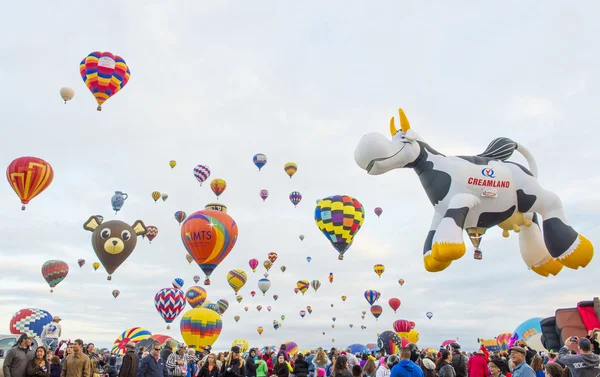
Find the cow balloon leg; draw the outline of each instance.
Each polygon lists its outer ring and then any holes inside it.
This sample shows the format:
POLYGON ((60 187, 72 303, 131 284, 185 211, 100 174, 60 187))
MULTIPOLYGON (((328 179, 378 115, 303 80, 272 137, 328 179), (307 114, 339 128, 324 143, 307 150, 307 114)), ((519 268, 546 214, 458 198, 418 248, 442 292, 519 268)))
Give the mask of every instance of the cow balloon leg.
POLYGON ((531 226, 527 227, 522 227, 519 236, 519 244, 522 257, 527 266, 540 275, 546 277, 551 274, 555 276, 562 270, 563 265, 557 261, 551 256, 546 247, 541 229, 540 230, 539 220, 537 214, 527 213, 524 217, 532 222, 531 226))
POLYGON ((589 240, 577 232, 570 226, 567 223, 560 198, 553 192, 545 190, 542 195, 541 200, 537 200, 532 210, 541 214, 543 219, 543 232, 545 244, 551 256, 567 267, 572 269, 576 269, 587 266, 593 258, 593 246, 589 240))
POLYGON ((442 271, 448 267, 452 262, 442 262, 435 260, 432 256, 432 246, 437 227, 438 227, 443 217, 442 215, 436 212, 433 217, 429 232, 426 238, 423 250, 424 260, 424 265, 426 270, 430 272, 438 272, 442 271))
POLYGON ((468 212, 480 203, 480 199, 471 194, 460 193, 453 196, 450 201, 444 216, 439 225, 433 238, 432 256, 436 261, 443 262, 449 262, 460 259, 466 253, 466 247, 463 240, 463 231, 468 212))

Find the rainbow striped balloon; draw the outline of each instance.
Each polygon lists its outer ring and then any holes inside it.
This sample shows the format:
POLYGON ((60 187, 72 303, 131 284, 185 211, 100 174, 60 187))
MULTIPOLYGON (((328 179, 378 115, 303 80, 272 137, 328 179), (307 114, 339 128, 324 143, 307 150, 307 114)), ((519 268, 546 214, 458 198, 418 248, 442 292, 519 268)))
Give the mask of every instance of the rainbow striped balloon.
POLYGON ((219 336, 222 330, 222 321, 218 313, 209 309, 198 307, 185 312, 180 323, 180 330, 183 338, 188 347, 198 351, 202 352, 206 346, 212 346, 219 336))
POLYGON ((236 295, 240 289, 244 286, 247 280, 247 275, 245 271, 239 269, 236 269, 229 271, 227 275, 227 281, 230 286, 234 291, 236 295))
POLYGON ((98 104, 97 110, 101 112, 103 103, 122 89, 128 82, 131 74, 129 68, 123 58, 108 52, 93 51, 80 62, 80 74, 85 84, 94 96, 98 104))
POLYGON ((126 350, 126 344, 131 343, 137 343, 143 340, 151 337, 152 335, 149 331, 143 328, 139 327, 134 327, 126 330, 116 339, 111 349, 111 353, 115 355, 121 355, 125 354, 126 350))
POLYGON ((69 267, 67 263, 63 261, 57 260, 49 260, 44 263, 41 269, 42 275, 49 285, 51 289, 51 292, 53 292, 53 288, 66 278, 69 271, 69 267))

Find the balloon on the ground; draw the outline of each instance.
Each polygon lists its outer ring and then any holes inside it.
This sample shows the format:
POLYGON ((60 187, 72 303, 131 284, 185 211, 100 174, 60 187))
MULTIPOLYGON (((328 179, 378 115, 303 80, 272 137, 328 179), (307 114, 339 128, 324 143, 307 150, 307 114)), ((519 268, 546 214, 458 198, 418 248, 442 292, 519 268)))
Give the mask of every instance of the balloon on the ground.
POLYGON ((200 352, 203 352, 206 346, 212 346, 219 336, 222 329, 222 321, 219 314, 209 309, 203 308, 194 308, 183 314, 180 325, 180 330, 185 343, 188 347, 200 352))
POLYGON ((186 303, 186 294, 179 289, 173 288, 163 288, 156 293, 154 301, 156 309, 167 324, 168 324, 167 329, 170 329, 170 325, 180 313, 184 310, 186 303))
POLYGON ((36 157, 27 156, 14 159, 7 168, 6 173, 8 182, 21 201, 22 205, 21 209, 25 210, 27 204, 34 198, 47 189, 52 182, 54 177, 54 172, 51 165, 42 159, 36 157))
POLYGON ((115 341, 111 349, 111 354, 116 355, 123 355, 127 352, 126 346, 128 343, 132 343, 136 344, 143 340, 150 338, 152 336, 151 332, 143 328, 139 327, 134 327, 124 331, 115 341))
POLYGON ((509 348, 513 346, 517 341, 522 340, 529 343, 529 339, 535 335, 542 333, 541 322, 543 318, 535 317, 527 320, 522 323, 516 328, 511 337, 508 344, 509 348))
POLYGON ((289 162, 285 164, 284 165, 284 169, 285 171, 289 176, 291 180, 292 176, 296 173, 298 167, 297 166, 294 162, 289 162))
POLYGON ((63 99, 65 104, 69 101, 74 97, 75 93, 73 89, 68 87, 64 87, 60 89, 60 95, 62 99, 63 99))
POLYGON ((345 253, 352 244, 355 236, 362 226, 365 216, 364 208, 359 201, 349 196, 343 195, 335 195, 319 201, 315 209, 314 219, 319 229, 331 243, 333 247, 337 250, 339 254, 338 259, 342 260, 345 253))
POLYGON ((384 350, 387 355, 397 354, 401 346, 401 340, 399 336, 395 332, 391 331, 385 331, 378 335, 377 345, 380 350, 384 350))
POLYGON ((247 274, 242 270, 236 269, 228 272, 227 277, 227 281, 230 286, 234 291, 236 295, 240 289, 244 286, 247 280, 247 274))
POLYGON ((53 288, 55 287, 62 281, 67 277, 69 270, 68 264, 66 262, 58 260, 49 260, 44 263, 41 269, 41 272, 43 277, 51 288, 51 292, 53 292, 53 288))
POLYGON ((205 165, 197 165, 193 170, 194 175, 202 187, 202 183, 206 181, 210 176, 211 172, 209 167, 205 165))
POLYGON ((237 340, 233 340, 231 345, 232 347, 236 346, 240 348, 241 353, 245 353, 248 349, 249 346, 248 341, 247 341, 243 339, 235 339, 237 340))
POLYGON ((259 170, 260 171, 265 164, 266 166, 267 160, 267 156, 261 153, 259 153, 255 155, 254 154, 253 161, 255 165, 259 170))
POLYGON ((216 178, 211 181, 210 186, 214 194, 216 195, 217 199, 218 199, 221 194, 225 191, 227 184, 226 186, 226 181, 220 178, 216 178))
POLYGON ((52 321, 53 316, 48 312, 44 310, 36 308, 26 308, 20 310, 13 315, 9 324, 9 329, 11 334, 26 334, 30 336, 36 336, 41 337, 44 327, 52 321))
POLYGON ((131 254, 135 249, 138 235, 145 235, 147 230, 143 222, 140 220, 135 221, 132 226, 119 220, 114 220, 103 222, 96 216, 92 216, 84 223, 83 228, 88 231, 92 232, 91 240, 94 251, 110 277, 115 271, 131 254))
POLYGON ((95 98, 98 105, 97 110, 101 112, 104 102, 124 88, 128 82, 131 74, 129 68, 123 58, 108 52, 102 52, 96 51, 91 53, 80 62, 80 74, 85 84, 95 98))

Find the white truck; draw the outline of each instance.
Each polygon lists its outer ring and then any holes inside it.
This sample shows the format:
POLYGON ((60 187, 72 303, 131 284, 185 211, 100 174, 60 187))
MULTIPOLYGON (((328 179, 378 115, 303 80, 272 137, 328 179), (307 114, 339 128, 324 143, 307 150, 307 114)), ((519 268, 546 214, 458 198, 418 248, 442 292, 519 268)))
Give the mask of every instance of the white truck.
MULTIPOLYGON (((4 377, 3 370, 4 360, 9 349, 13 347, 20 335, 11 334, 9 335, 0 335, 0 377, 4 377)), ((38 337, 32 337, 32 343, 31 347, 34 351, 39 345, 43 345, 42 340, 38 337)))

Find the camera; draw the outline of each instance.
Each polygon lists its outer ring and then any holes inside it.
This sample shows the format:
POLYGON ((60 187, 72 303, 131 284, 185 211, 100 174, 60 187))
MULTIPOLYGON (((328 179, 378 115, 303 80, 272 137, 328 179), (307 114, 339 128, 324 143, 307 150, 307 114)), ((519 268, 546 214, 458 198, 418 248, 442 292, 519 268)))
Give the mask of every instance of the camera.
POLYGON ((571 337, 570 340, 572 343, 576 343, 578 342, 578 338, 576 337, 571 337))

